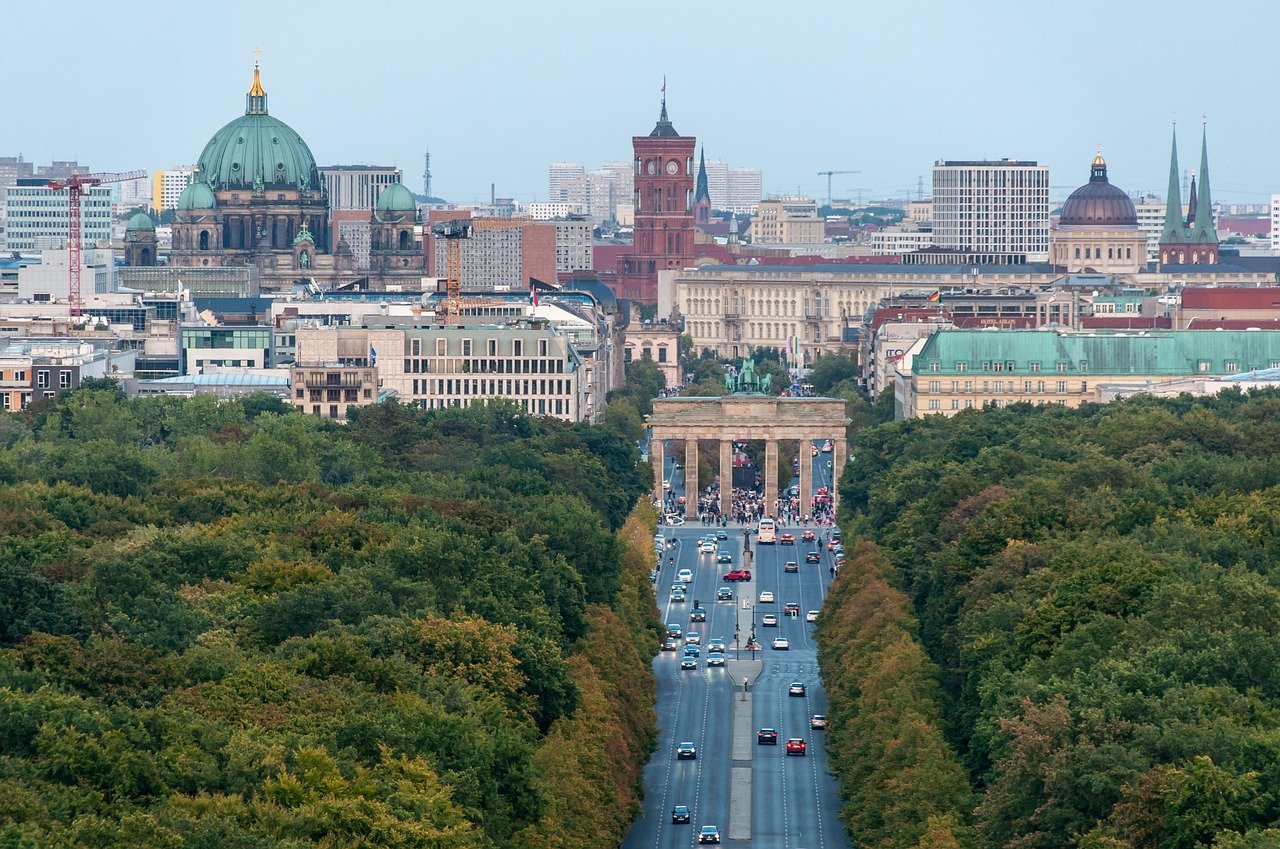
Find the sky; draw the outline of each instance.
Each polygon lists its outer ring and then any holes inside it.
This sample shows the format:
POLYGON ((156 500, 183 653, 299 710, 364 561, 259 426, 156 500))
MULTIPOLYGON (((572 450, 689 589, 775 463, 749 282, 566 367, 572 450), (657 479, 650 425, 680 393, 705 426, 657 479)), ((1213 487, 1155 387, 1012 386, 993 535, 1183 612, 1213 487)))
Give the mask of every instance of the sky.
POLYGON ((859 170, 832 182, 835 196, 910 197, 937 159, 1020 158, 1048 164, 1055 199, 1087 181, 1095 146, 1101 144, 1112 182, 1129 192, 1164 193, 1168 178, 1170 135, 1176 119, 1182 167, 1196 170, 1203 119, 1208 136, 1214 200, 1264 204, 1280 187, 1280 124, 1273 42, 1280 33, 1280 2, 1093 0, 863 2, 859 0, 616 3, 545 0, 318 2, 70 2, 55 7, 29 2, 6 4, 7 36, 0 47, 0 155, 21 155, 36 163, 75 158, 97 170, 155 169, 193 163, 215 130, 242 113, 257 47, 271 113, 302 134, 320 165, 367 163, 402 167, 408 188, 421 192, 422 153, 431 149, 434 194, 459 203, 488 200, 491 182, 498 196, 545 201, 549 163, 569 160, 589 167, 631 158, 630 137, 647 134, 656 121, 664 75, 671 121, 683 135, 696 135, 709 157, 762 170, 766 194, 804 194, 825 200, 825 170, 859 170))

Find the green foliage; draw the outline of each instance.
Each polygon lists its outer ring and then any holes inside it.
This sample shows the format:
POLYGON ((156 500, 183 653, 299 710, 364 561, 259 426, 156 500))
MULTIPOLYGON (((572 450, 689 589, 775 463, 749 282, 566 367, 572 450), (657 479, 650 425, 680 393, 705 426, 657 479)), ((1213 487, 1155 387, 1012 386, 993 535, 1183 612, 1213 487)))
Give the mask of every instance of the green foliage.
POLYGON ((588 846, 604 830, 618 842, 636 812, 641 768, 654 739, 652 658, 656 612, 648 576, 654 515, 630 507, 650 485, 633 443, 620 429, 535 420, 506 403, 429 412, 392 404, 362 408, 347 427, 308 417, 266 397, 126 400, 113 383, 96 384, 0 418, 0 816, 0 846, 207 847, 459 847, 588 846), (596 818, 561 818, 590 788, 601 788, 596 818))
MULTIPOLYGON (((1230 391, 1213 398, 1140 399, 1072 410, 1023 406, 869 426, 859 432, 853 458, 841 481, 843 520, 854 536, 876 543, 888 562, 890 581, 910 601, 908 626, 935 666, 938 689, 912 698, 939 705, 938 726, 965 764, 976 798, 971 821, 980 844, 988 847, 1130 849, 1267 845, 1280 820, 1280 571, 1280 461, 1277 457, 1280 393, 1230 391)), ((887 722, 843 743, 835 759, 859 771, 855 753, 874 752, 904 738, 900 727, 887 722)), ((872 643, 880 654, 829 655, 823 673, 853 663, 864 676, 888 644, 872 643)), ((824 609, 822 629, 836 628, 824 609)))

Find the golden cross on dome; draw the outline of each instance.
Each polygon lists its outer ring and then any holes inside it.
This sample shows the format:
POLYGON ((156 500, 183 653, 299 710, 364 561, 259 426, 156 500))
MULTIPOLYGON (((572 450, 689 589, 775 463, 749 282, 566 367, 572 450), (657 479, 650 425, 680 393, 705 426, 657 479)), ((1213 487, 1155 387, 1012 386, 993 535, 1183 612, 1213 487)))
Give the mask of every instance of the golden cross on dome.
POLYGON ((260 55, 260 48, 256 47, 254 48, 255 62, 255 66, 259 65, 260 55))

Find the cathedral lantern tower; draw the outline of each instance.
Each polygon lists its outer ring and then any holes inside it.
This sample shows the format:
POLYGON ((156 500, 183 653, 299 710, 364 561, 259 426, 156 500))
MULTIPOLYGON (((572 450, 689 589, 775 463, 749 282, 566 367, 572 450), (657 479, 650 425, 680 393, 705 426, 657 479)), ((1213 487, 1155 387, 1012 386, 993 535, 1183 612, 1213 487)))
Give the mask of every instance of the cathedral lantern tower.
POLYGON ((664 89, 659 120, 648 136, 633 136, 634 170, 634 213, 633 250, 620 259, 617 296, 651 304, 657 303, 657 275, 659 271, 681 269, 691 265, 694 255, 694 156, 697 138, 681 136, 673 126, 668 116, 664 89))

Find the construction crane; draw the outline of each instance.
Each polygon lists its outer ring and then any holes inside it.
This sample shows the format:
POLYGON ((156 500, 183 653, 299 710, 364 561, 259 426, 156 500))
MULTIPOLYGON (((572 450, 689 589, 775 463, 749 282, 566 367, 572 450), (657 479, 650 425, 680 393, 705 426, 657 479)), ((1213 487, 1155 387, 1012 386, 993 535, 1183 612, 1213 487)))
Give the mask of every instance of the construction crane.
POLYGON ((69 274, 69 315, 74 318, 81 316, 81 287, 80 283, 82 234, 82 216, 81 199, 85 188, 107 183, 123 182, 147 177, 146 171, 133 171, 121 173, 108 173, 88 174, 74 173, 65 179, 52 181, 46 185, 53 190, 68 190, 68 214, 69 224, 67 241, 69 274))
POLYGON ((461 240, 472 238, 474 233, 520 227, 520 223, 509 218, 471 218, 446 221, 435 225, 432 229, 433 235, 446 240, 446 278, 445 323, 451 325, 459 323, 463 304, 461 296, 461 240))
POLYGON ((832 199, 832 175, 861 174, 860 170, 827 170, 818 172, 818 176, 827 176, 827 206, 830 207, 832 199))

